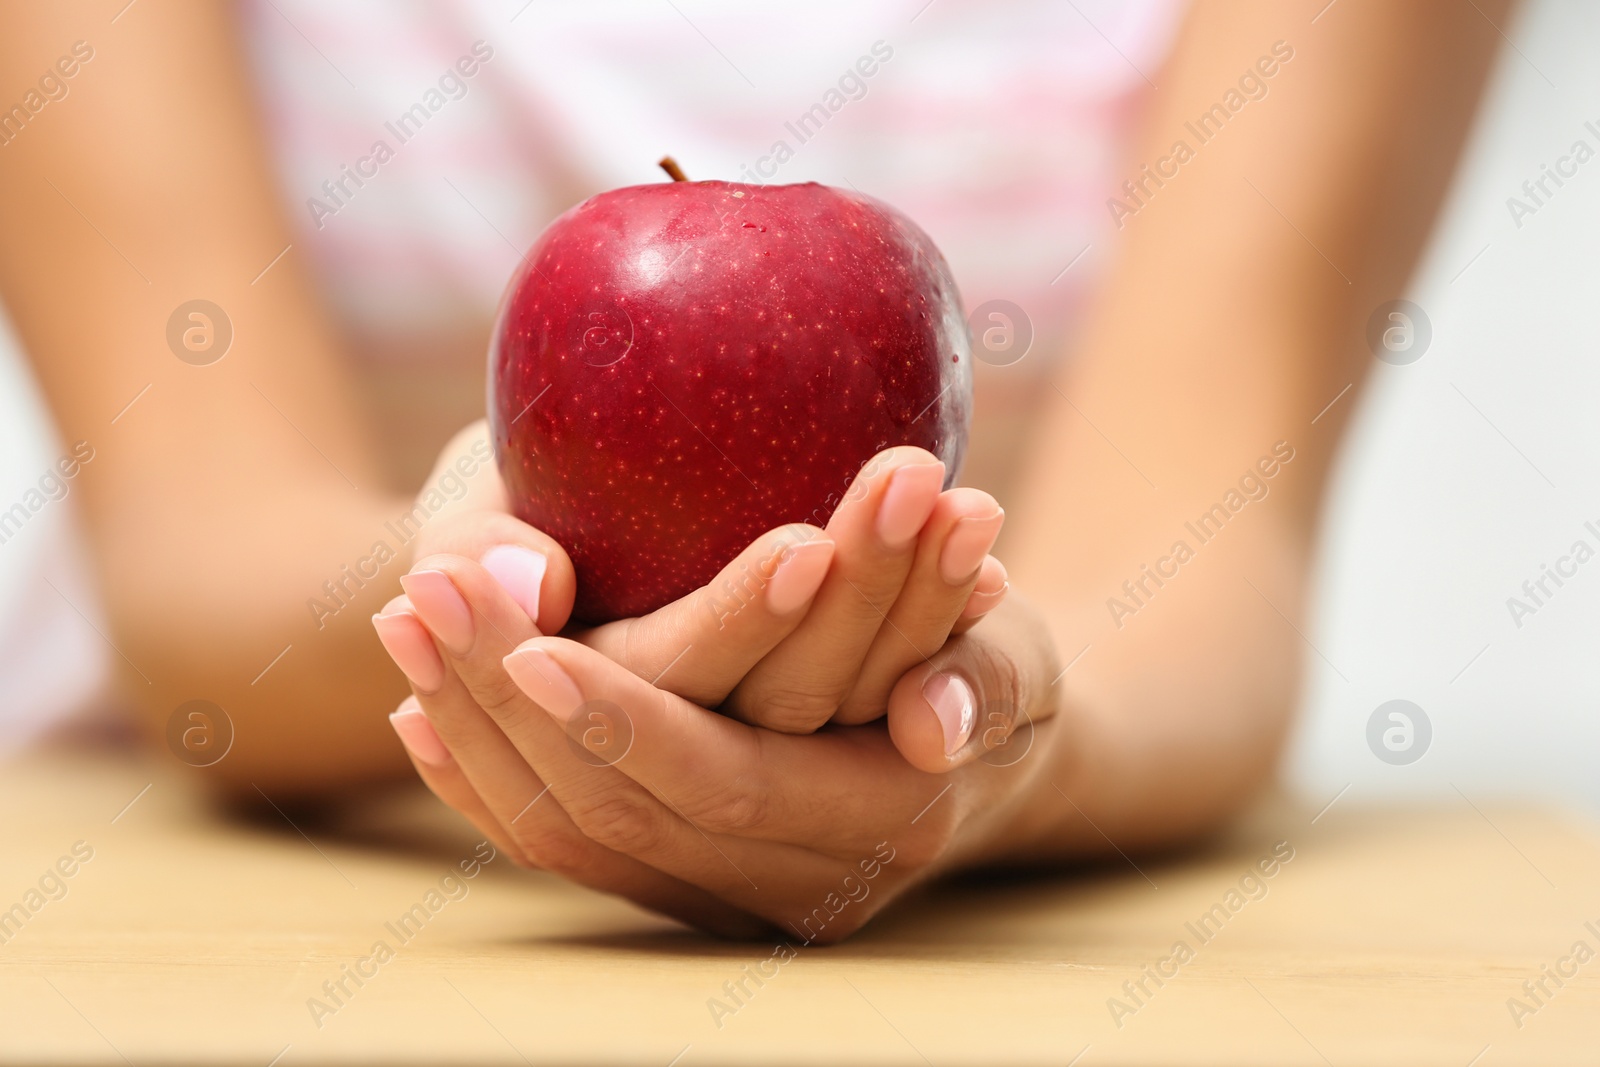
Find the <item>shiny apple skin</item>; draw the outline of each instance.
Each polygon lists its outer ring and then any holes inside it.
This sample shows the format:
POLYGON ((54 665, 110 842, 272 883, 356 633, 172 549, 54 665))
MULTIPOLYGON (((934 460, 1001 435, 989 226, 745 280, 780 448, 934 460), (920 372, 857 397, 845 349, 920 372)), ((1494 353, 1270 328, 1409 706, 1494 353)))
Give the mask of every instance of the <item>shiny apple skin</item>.
MULTIPOLYGON (((554 220, 524 258, 502 301, 490 351, 488 410, 498 464, 515 515, 552 536, 569 552, 578 574, 574 618, 593 623, 646 614, 706 584, 760 533, 791 521, 824 525, 864 463, 887 446, 914 444, 942 458, 952 484, 964 453, 971 409, 970 341, 954 279, 931 239, 904 215, 873 198, 812 183, 769 187, 707 180, 621 188, 591 198, 554 220)), ((725 613, 752 599, 762 579, 755 574, 707 607, 725 613)))

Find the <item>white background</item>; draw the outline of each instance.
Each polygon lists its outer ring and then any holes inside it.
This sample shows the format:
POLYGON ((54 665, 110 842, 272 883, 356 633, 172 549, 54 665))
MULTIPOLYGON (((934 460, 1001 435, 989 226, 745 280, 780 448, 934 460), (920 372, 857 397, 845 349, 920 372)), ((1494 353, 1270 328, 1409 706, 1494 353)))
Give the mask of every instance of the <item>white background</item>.
POLYGON ((1286 767, 1292 784, 1324 803, 1353 781, 1347 800, 1399 793, 1541 794, 1600 809, 1600 674, 1595 668, 1600 626, 1600 559, 1592 561, 1517 629, 1505 602, 1581 537, 1600 548, 1582 524, 1600 518, 1600 362, 1596 358, 1600 303, 1600 158, 1594 159, 1517 229, 1505 202, 1581 137, 1600 150, 1584 121, 1600 126, 1600 10, 1571 0, 1533 4, 1506 31, 1517 50, 1505 48, 1466 158, 1410 297, 1430 315, 1434 333, 1431 350, 1409 367, 1378 365, 1329 502, 1319 608, 1308 636, 1313 643, 1303 718, 1286 767), (1365 723, 1377 705, 1399 697, 1421 705, 1434 726, 1430 751, 1410 766, 1387 766, 1367 749, 1365 723))

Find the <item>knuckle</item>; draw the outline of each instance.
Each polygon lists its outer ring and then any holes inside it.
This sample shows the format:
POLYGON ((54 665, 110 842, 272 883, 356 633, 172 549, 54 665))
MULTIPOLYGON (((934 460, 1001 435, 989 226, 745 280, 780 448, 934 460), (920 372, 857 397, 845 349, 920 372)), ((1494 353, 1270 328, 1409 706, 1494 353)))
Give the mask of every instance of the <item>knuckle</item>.
POLYGON ((526 714, 530 703, 529 699, 503 669, 492 671, 474 671, 466 668, 461 671, 462 679, 474 701, 497 723, 504 726, 517 722, 526 714))
POLYGON ((659 813, 650 802, 628 791, 609 791, 603 795, 567 804, 568 810, 574 822, 587 838, 602 846, 623 854, 635 855, 652 851, 661 843, 664 835, 659 813))
POLYGON ((747 833, 765 824, 769 805, 768 795, 740 779, 709 788, 682 807, 689 820, 699 828, 735 835, 747 833))
POLYGON ((985 645, 984 681, 986 693, 1005 701, 1014 708, 1022 707, 1026 696, 1025 677, 1013 657, 991 645, 985 645))
POLYGON ((615 660, 623 667, 638 676, 646 677, 640 667, 640 653, 637 646, 641 643, 639 630, 642 620, 634 616, 617 622, 618 629, 616 638, 620 646, 620 653, 615 660))
POLYGON ((971 638, 962 638, 969 652, 966 673, 976 692, 978 720, 977 729, 987 745, 1002 742, 1016 727, 1028 705, 1029 694, 1027 680, 1015 659, 1004 651, 984 641, 971 638))
POLYGON ((545 827, 533 826, 516 830, 516 841, 525 859, 526 866, 531 869, 543 869, 574 881, 581 881, 592 864, 592 845, 579 834, 545 827))
POLYGON ((782 689, 764 694, 753 700, 739 702, 737 709, 743 718, 755 725, 783 733, 806 734, 814 732, 830 720, 839 706, 840 694, 831 690, 814 689, 810 690, 782 689))

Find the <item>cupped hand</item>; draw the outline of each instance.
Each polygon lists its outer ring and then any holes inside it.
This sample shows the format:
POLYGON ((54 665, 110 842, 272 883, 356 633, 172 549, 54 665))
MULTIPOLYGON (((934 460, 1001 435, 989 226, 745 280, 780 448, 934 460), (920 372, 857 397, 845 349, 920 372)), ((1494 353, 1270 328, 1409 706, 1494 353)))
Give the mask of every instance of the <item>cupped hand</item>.
POLYGON ((823 529, 804 525, 785 526, 761 538, 706 586, 644 618, 624 620, 568 635, 603 653, 659 687, 752 724, 791 733, 809 733, 827 722, 858 723, 882 716, 891 687, 905 672, 939 650, 951 633, 967 629, 1002 600, 1008 587, 1004 566, 988 554, 1003 523, 1004 513, 990 495, 967 487, 941 492, 944 466, 924 450, 901 447, 882 452, 861 470, 823 529))
MULTIPOLYGON (((645 617, 567 631, 567 636, 591 646, 659 688, 758 725, 795 733, 809 732, 829 721, 860 723, 882 715, 891 687, 910 668, 928 659, 952 632, 964 632, 1000 603, 1009 587, 1003 566, 989 554, 1004 514, 989 494, 964 487, 942 492, 943 464, 921 449, 895 447, 865 465, 823 529, 798 524, 770 531, 726 567, 709 585, 645 617)), ((544 634, 566 628, 576 590, 572 563, 556 541, 510 515, 503 488, 491 464, 416 539, 414 559, 444 553, 478 560, 496 576, 544 634)), ((425 649, 429 642, 403 600, 392 603, 374 620, 380 637, 404 672, 432 676, 425 649)), ((457 456, 487 454, 487 429, 481 421, 461 432, 445 449, 430 485, 446 477, 457 456)))
POLYGON ((953 638, 895 682, 887 700, 887 723, 830 727, 811 735, 785 734, 736 721, 653 685, 599 651, 574 640, 540 636, 526 610, 483 565, 456 555, 428 559, 430 577, 409 583, 410 609, 428 627, 441 667, 394 716, 423 780, 513 857, 714 932, 745 935, 776 927, 803 941, 831 941, 850 933, 910 885, 962 863, 998 855, 1026 839, 1028 800, 1048 784, 1049 750, 1064 741, 1052 683, 1058 670, 1054 648, 1025 604, 1007 602, 985 626, 953 638))

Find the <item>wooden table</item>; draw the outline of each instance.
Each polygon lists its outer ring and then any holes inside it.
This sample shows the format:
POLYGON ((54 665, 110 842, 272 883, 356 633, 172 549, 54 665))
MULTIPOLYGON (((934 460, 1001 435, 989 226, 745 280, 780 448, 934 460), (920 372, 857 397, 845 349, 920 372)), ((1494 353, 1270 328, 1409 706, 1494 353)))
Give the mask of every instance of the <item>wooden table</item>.
POLYGON ((840 948, 805 948, 777 967, 770 946, 710 942, 610 900, 498 861, 428 897, 473 849, 474 838, 427 797, 410 796, 306 837, 284 819, 247 825, 212 814, 177 775, 127 757, 51 751, 0 767, 0 909, 24 905, 0 928, 0 1057, 9 1062, 302 1064, 315 1062, 744 1064, 757 1062, 1133 1064, 1594 1064, 1600 1056, 1600 960, 1562 962, 1580 940, 1600 952, 1600 835, 1583 817, 1457 801, 1430 808, 1365 810, 1346 796, 1322 816, 1277 801, 1218 844, 1188 858, 1034 881, 947 886, 909 903, 840 948), (1577 972, 1534 1002, 1521 987, 1544 967, 1577 972), (1258 882, 1247 877, 1281 840, 1294 856, 1258 882), (403 929, 393 923, 418 904, 422 917, 403 929), (343 978, 346 992, 334 1001, 322 985, 343 978), (733 999, 723 986, 743 979, 748 995, 733 999), (393 958, 373 958, 376 941, 391 946, 393 958))

